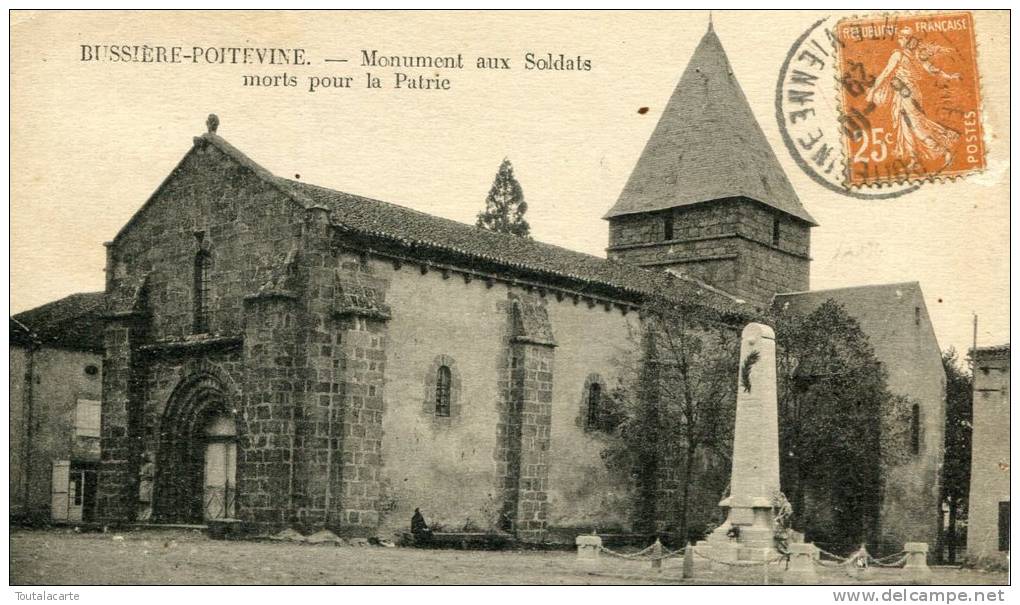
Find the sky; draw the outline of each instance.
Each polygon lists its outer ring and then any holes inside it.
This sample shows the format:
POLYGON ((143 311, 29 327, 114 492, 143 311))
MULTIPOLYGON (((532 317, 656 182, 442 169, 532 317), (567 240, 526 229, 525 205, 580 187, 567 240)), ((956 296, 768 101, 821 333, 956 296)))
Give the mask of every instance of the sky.
MULTIPOLYGON (((472 224, 502 159, 510 158, 529 204, 528 217, 534 238, 603 257, 608 237, 604 213, 613 205, 709 21, 706 12, 578 13, 356 13, 93 13, 15 13, 11 27, 11 313, 15 313, 75 292, 103 289, 104 248, 189 149, 211 112, 220 116, 219 134, 275 174, 399 204, 472 224), (143 45, 183 48, 275 47, 304 49, 307 66, 82 61, 82 45, 143 45), (385 55, 463 55, 465 70, 440 70, 450 90, 394 89, 394 69, 361 66, 362 49, 385 55), (591 70, 525 70, 526 54, 590 60, 591 70), (244 75, 279 76, 297 76, 298 86, 244 87, 244 75), (309 77, 351 76, 352 87, 308 90, 309 77), (473 63, 477 57, 510 57, 511 70, 477 70, 473 63), (381 77, 383 89, 365 88, 366 71, 381 77)), ((780 66, 796 38, 821 17, 834 22, 841 14, 797 11, 752 13, 714 11, 712 21, 750 105, 801 201, 820 225, 812 231, 811 289, 909 281, 921 284, 941 348, 970 348, 973 313, 979 315, 978 345, 1009 341, 1009 25, 1007 13, 975 12, 988 169, 951 182, 929 182, 916 191, 887 201, 857 200, 825 189, 803 173, 784 148, 773 110, 780 66)), ((429 70, 406 69, 406 74, 434 76, 429 70)))

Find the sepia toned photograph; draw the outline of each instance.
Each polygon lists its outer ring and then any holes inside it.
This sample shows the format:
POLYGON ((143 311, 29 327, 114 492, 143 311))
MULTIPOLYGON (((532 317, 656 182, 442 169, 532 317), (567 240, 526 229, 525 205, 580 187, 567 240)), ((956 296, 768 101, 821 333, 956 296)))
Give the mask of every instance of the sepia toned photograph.
POLYGON ((1001 601, 1010 582, 1010 12, 1005 10, 819 11, 164 11, 10 10, 9 583, 17 600, 71 600, 69 587, 120 586, 498 585, 835 586, 823 600, 939 600, 938 586, 963 586, 968 601, 1001 601))

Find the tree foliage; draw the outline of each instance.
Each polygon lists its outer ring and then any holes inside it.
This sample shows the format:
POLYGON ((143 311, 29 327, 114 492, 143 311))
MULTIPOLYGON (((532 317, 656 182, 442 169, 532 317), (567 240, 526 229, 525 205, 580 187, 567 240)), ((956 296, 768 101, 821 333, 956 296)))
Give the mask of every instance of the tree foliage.
POLYGON ((942 491, 942 501, 949 510, 949 526, 945 541, 949 551, 949 562, 955 562, 957 542, 956 537, 956 524, 958 520, 966 518, 969 493, 971 460, 973 391, 972 373, 962 366, 955 349, 951 348, 943 353, 942 361, 946 376, 946 403, 945 448, 941 479, 942 491))
MULTIPOLYGON (((776 330, 781 489, 792 504, 792 526, 819 539, 850 545, 873 539, 878 520, 883 465, 897 464, 903 452, 909 452, 910 400, 888 393, 885 374, 859 324, 838 304, 829 300, 805 316, 784 312, 766 319, 776 330)), ((603 452, 607 462, 635 470, 639 505, 644 502, 646 519, 674 518, 673 529, 689 533, 723 497, 728 484, 737 390, 748 377, 739 375, 739 329, 722 325, 701 310, 678 304, 657 303, 645 309, 645 328, 638 354, 627 363, 612 397, 618 411, 616 438, 603 452), (664 496, 669 500, 667 512, 653 505, 664 496), (711 504, 695 511, 698 500, 711 504)))
POLYGON ((793 505, 795 529, 811 531, 824 522, 806 513, 806 502, 827 503, 832 512, 831 525, 823 537, 829 541, 852 544, 871 539, 876 525, 881 492, 881 470, 883 462, 883 440, 880 420, 891 405, 901 411, 907 402, 893 399, 886 387, 885 375, 860 325, 838 304, 829 299, 808 315, 782 314, 776 320, 778 351, 777 368, 779 404, 781 486, 793 505))
POLYGON ((486 200, 486 206, 485 211, 478 214, 476 225, 492 231, 526 237, 530 235, 530 227, 524 216, 527 210, 527 206, 521 185, 514 176, 512 165, 508 159, 504 159, 499 168, 486 200))
POLYGON ((617 439, 603 454, 609 463, 635 470, 639 502, 646 508, 638 514, 639 525, 650 526, 654 520, 667 517, 670 528, 685 536, 690 532, 692 497, 709 493, 714 505, 725 484, 717 486, 719 473, 712 474, 702 462, 707 458, 729 460, 732 438, 739 342, 735 329, 722 325, 696 308, 659 302, 645 308, 646 326, 641 345, 642 355, 634 357, 635 365, 628 366, 612 395, 618 412, 617 439), (666 503, 667 510, 656 510, 654 503, 660 499, 662 489, 672 494, 666 503))

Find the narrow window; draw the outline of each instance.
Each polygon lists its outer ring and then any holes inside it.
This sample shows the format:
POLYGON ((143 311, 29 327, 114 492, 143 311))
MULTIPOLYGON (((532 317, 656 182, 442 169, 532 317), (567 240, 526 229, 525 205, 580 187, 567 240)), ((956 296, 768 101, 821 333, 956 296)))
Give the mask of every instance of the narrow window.
POLYGON ((601 398, 601 385, 598 383, 593 383, 589 386, 587 402, 587 425, 589 429, 596 430, 602 429, 603 414, 601 398))
POLYGON ((1010 501, 999 502, 998 521, 998 550, 1004 552, 1009 550, 1010 516, 1010 501))
POLYGON ((212 261, 210 253, 204 250, 197 253, 195 260, 193 297, 194 295, 193 308, 194 316, 193 333, 200 334, 208 332, 209 326, 210 298, 210 290, 209 275, 211 268, 212 261))
POLYGON ((436 405, 435 410, 436 416, 446 417, 450 416, 451 373, 450 368, 445 365, 438 367, 436 382, 436 405))
POLYGON ((780 219, 778 216, 774 216, 772 226, 772 246, 778 246, 780 242, 780 219))
POLYGON ((919 307, 915 307, 915 325, 920 325, 921 323, 921 308, 918 306, 919 307))
POLYGON ((664 240, 670 240, 674 239, 674 216, 672 211, 668 211, 663 215, 664 225, 664 240))
POLYGON ((911 425, 911 448, 914 455, 920 454, 920 415, 919 406, 916 404, 912 406, 911 425))

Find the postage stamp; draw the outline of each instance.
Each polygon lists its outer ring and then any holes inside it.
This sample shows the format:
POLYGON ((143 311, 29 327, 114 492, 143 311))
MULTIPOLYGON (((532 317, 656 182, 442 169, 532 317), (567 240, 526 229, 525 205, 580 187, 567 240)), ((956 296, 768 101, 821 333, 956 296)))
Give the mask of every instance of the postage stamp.
POLYGON ((792 43, 780 68, 775 93, 776 120, 784 144, 791 158, 800 169, 817 184, 844 197, 861 200, 886 200, 909 194, 923 187, 924 181, 889 182, 879 187, 850 186, 846 177, 848 164, 843 142, 848 128, 851 133, 859 126, 844 117, 840 100, 842 84, 836 78, 838 57, 836 52, 837 40, 835 29, 838 21, 829 15, 815 21, 792 43))
POLYGON ((839 21, 836 28, 837 78, 840 84, 842 135, 847 164, 845 176, 850 187, 922 181, 960 176, 984 169, 986 162, 981 121, 980 77, 977 69, 975 37, 972 14, 967 12, 915 15, 890 15, 874 18, 850 18, 839 21))

